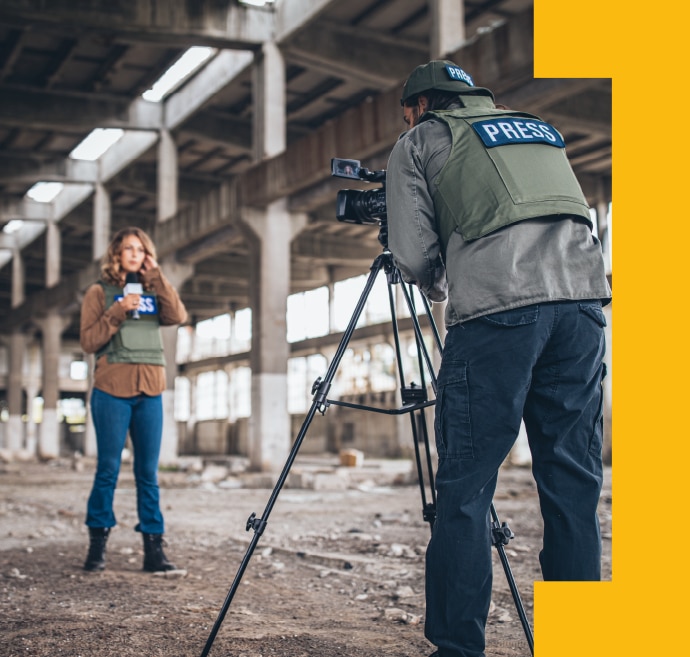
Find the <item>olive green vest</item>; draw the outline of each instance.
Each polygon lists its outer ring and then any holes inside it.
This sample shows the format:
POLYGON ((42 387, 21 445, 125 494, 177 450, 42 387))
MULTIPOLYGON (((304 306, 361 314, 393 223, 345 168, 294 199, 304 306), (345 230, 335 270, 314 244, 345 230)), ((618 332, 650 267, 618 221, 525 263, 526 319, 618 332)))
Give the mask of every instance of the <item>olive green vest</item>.
MULTIPOLYGON (((140 314, 140 319, 133 319, 129 317, 122 323, 119 329, 106 345, 97 352, 97 358, 106 353, 109 363, 132 363, 158 365, 165 366, 156 295, 147 291, 142 297, 142 303, 139 310, 140 314)), ((99 281, 104 290, 105 296, 105 309, 109 308, 123 293, 121 288, 99 281)))
POLYGON ((424 113, 422 120, 435 118, 447 124, 452 134, 452 146, 450 156, 435 181, 435 188, 431 190, 439 226, 440 237, 445 251, 451 234, 457 228, 465 240, 477 239, 505 226, 530 218, 547 217, 557 219, 575 215, 591 223, 588 205, 566 156, 562 138, 556 130, 533 115, 516 111, 495 109, 490 98, 478 96, 463 96, 464 108, 424 113))

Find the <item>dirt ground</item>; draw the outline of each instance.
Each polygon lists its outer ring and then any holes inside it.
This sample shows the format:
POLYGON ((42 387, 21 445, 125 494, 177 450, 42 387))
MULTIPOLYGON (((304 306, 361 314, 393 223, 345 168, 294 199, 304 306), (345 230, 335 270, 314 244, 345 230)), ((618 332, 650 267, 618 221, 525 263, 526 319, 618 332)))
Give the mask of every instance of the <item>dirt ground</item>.
MULTIPOLYGON (((167 556, 181 569, 168 575, 143 573, 140 536, 132 531, 136 521, 134 487, 130 467, 124 464, 115 502, 119 524, 109 537, 106 571, 91 574, 81 570, 88 544, 83 512, 93 476, 93 462, 61 462, 0 464, 0 656, 141 657, 190 657, 201 655, 254 533, 244 530, 250 512, 262 516, 274 484, 258 477, 228 476, 224 468, 161 473, 162 500, 167 526, 167 556)), ((282 490, 208 654, 215 657, 425 657, 433 649, 424 638, 424 554, 430 528, 422 518, 420 488, 405 475, 409 462, 366 464, 355 475, 332 467, 318 484, 319 469, 298 459, 292 470, 310 472, 310 488, 287 487, 282 490)), ((495 505, 501 521, 507 521, 516 535, 506 551, 528 618, 532 623, 533 581, 540 578, 537 556, 541 539, 541 523, 529 469, 513 466, 502 469, 495 505)), ((500 561, 494 549, 494 594, 487 632, 487 657, 521 657, 531 655, 500 561)), ((603 577, 610 579, 611 477, 607 470, 600 514, 604 539, 603 577)))

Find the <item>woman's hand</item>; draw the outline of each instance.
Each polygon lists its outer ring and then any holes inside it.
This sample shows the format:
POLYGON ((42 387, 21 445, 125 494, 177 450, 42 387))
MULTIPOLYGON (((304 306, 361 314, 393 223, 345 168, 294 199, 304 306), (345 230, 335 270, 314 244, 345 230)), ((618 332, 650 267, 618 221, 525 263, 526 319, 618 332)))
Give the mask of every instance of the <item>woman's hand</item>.
POLYGON ((140 272, 144 274, 149 271, 158 268, 158 264, 156 260, 149 254, 147 254, 144 259, 140 272))
POLYGON ((119 300, 119 302, 123 309, 128 313, 134 310, 139 308, 141 297, 139 294, 129 293, 119 300))

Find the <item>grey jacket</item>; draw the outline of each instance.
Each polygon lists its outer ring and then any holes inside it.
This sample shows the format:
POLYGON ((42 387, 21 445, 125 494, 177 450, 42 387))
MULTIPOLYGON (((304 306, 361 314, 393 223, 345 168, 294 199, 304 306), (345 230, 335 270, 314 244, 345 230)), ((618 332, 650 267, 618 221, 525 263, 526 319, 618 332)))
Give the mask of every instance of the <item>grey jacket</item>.
POLYGON ((445 318, 447 327, 484 315, 526 305, 562 300, 600 299, 605 303, 610 302, 611 291, 606 278, 600 243, 583 221, 576 219, 531 219, 507 227, 475 240, 465 241, 457 231, 451 235, 444 264, 430 190, 434 180, 447 160, 451 149, 450 129, 440 121, 428 119, 402 135, 392 150, 388 163, 386 187, 389 248, 406 281, 415 283, 432 302, 448 299, 445 318))

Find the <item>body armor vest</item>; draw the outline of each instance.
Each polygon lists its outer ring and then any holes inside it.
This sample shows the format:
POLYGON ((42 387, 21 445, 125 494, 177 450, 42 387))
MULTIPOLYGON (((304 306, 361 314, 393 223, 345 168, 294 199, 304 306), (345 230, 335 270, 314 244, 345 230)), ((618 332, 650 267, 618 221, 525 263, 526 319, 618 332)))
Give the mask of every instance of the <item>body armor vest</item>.
POLYGON ((431 190, 438 221, 440 238, 445 252, 451 233, 457 229, 465 240, 473 240, 506 226, 526 219, 542 217, 562 218, 576 216, 591 224, 589 209, 579 184, 566 157, 563 139, 556 129, 531 114, 494 108, 491 99, 478 96, 462 96, 465 108, 426 112, 421 120, 434 118, 444 122, 450 129, 452 136, 451 152, 431 190))
MULTIPOLYGON (((117 333, 97 353, 97 358, 107 353, 109 363, 132 363, 158 365, 165 366, 160 327, 157 299, 155 294, 147 292, 142 294, 139 310, 140 319, 136 320, 129 317, 122 323, 117 333)), ((121 288, 99 281, 104 290, 105 296, 105 309, 109 308, 116 300, 122 297, 123 292, 121 288)))

